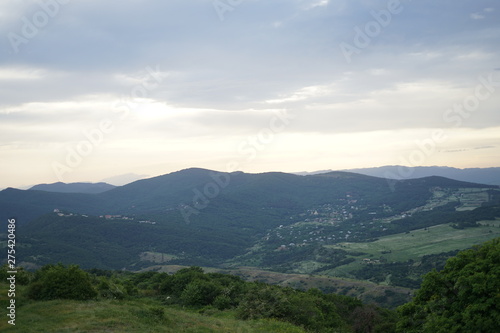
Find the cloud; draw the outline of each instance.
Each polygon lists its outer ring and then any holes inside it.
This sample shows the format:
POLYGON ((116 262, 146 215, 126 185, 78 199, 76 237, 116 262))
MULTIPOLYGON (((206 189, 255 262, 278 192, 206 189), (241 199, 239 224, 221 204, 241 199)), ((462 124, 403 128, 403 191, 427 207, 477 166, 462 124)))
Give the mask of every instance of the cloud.
POLYGON ((281 104, 287 102, 294 102, 307 100, 313 98, 322 96, 331 95, 333 92, 330 87, 324 86, 309 86, 300 89, 288 96, 283 96, 283 98, 275 99, 271 100, 267 100, 266 103, 273 104, 281 104))
POLYGON ((13 68, 5 67, 0 69, 0 81, 14 81, 39 80, 47 77, 48 74, 46 70, 37 68, 13 68))
POLYGON ((466 152, 476 150, 492 149, 496 149, 498 147, 494 146, 479 146, 481 147, 466 148, 458 149, 444 150, 443 152, 447 153, 451 153, 466 152))
POLYGON ((314 1, 307 1, 307 3, 305 6, 306 10, 315 9, 313 8, 328 6, 328 5, 330 2, 330 0, 316 0, 314 1))
MULTIPOLYGON (((391 15, 387 22, 380 21, 388 9, 388 1, 306 0, 244 1, 227 12, 222 22, 211 0, 72 1, 58 7, 56 13, 48 15, 39 1, 0 1, 0 44, 0 162, 2 169, 13 159, 27 161, 33 154, 15 152, 15 147, 40 149, 37 162, 50 170, 50 161, 65 153, 59 148, 85 138, 83 132, 97 127, 102 119, 112 119, 115 129, 91 158, 103 166, 111 161, 102 156, 111 156, 127 165, 127 146, 146 165, 170 165, 162 153, 171 152, 180 159, 174 166, 190 167, 190 163, 210 167, 213 160, 225 160, 225 149, 232 149, 248 136, 259 132, 277 110, 286 110, 297 117, 285 131, 292 143, 279 143, 281 150, 312 158, 307 147, 318 146, 317 155, 329 156, 327 146, 352 142, 351 154, 342 150, 342 156, 364 163, 356 154, 365 154, 364 142, 354 143, 353 137, 362 137, 374 145, 387 145, 382 136, 369 133, 390 133, 391 140, 405 142, 417 132, 432 128, 456 129, 442 118, 448 109, 474 95, 480 77, 487 77, 498 65, 497 55, 500 51, 500 24, 494 14, 497 4, 493 0, 441 2, 431 1, 401 1, 401 11, 391 15), (359 31, 378 24, 380 32, 364 36, 366 44, 347 62, 339 46, 342 42, 354 45, 359 31), (25 33, 36 15, 42 17, 44 11, 49 19, 28 37, 25 33), (16 53, 9 38, 13 33, 25 38, 16 53), (333 140, 328 144, 319 144, 320 140, 333 140), (300 136, 306 138, 303 144, 298 144, 300 136)), ((494 93, 460 119, 460 128, 477 135, 476 129, 490 130, 499 126, 498 109, 500 97, 496 86, 494 93)), ((470 146, 457 142, 448 148, 469 147, 468 154, 490 152, 496 149, 474 150, 470 148, 493 145, 490 137, 470 146)), ((331 169, 325 160, 311 169, 331 169)), ((91 175, 92 171, 82 166, 81 174, 91 175)), ((20 177, 13 168, 8 178, 20 177)), ((151 169, 134 172, 155 174, 151 169)), ((384 152, 386 160, 391 161, 390 153, 384 152)), ((262 162, 261 166, 271 166, 272 162, 262 162)))
POLYGON ((481 14, 477 13, 473 13, 469 15, 471 16, 470 17, 475 20, 481 20, 485 18, 485 16, 481 14))
POLYGON ((494 149, 498 147, 495 146, 483 146, 479 147, 475 147, 474 149, 476 150, 485 149, 494 149))

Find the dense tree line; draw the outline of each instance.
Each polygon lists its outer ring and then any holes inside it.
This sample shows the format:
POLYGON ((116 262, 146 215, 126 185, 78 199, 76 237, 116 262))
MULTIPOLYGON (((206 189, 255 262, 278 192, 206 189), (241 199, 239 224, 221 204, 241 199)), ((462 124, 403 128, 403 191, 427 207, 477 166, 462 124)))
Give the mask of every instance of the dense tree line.
POLYGON ((411 302, 404 305, 399 308, 400 319, 398 323, 398 332, 405 333, 430 332, 497 332, 500 326, 500 237, 472 249, 460 252, 454 257, 448 260, 443 270, 439 272, 435 270, 425 275, 422 285, 411 302))

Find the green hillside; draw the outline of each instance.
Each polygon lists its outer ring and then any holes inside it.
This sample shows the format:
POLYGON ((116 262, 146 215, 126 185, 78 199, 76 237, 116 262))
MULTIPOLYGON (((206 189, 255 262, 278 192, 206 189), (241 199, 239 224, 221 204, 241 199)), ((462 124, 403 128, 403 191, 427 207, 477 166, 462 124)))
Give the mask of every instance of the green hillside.
POLYGON ((377 327, 377 332, 393 331, 396 321, 395 312, 365 304, 354 298, 332 294, 327 295, 313 289, 307 292, 259 283, 246 282, 235 276, 213 273, 205 273, 198 267, 184 268, 173 274, 149 272, 135 274, 115 271, 91 270, 87 273, 74 265, 66 266, 60 264, 45 266, 33 273, 20 270, 16 276, 15 297, 8 293, 9 286, 4 281, 8 275, 5 266, 0 269, 0 306, 4 309, 15 300, 15 312, 9 310, 12 316, 7 320, 0 321, 0 331, 5 332, 201 332, 348 332, 377 327), (363 314, 369 314, 369 318, 363 318, 363 314))
MULTIPOLYGON (((499 228, 485 226, 500 216, 498 201, 500 190, 495 186, 466 183, 438 177, 396 181, 343 172, 334 172, 311 176, 300 176, 282 173, 247 174, 238 172, 228 174, 201 169, 189 169, 140 181, 99 194, 65 194, 40 191, 22 191, 10 189, 0 192, 0 207, 9 207, 1 213, 17 218, 17 235, 16 260, 26 267, 36 268, 51 263, 78 264, 85 268, 141 270, 158 265, 192 265, 225 269, 237 269, 241 267, 292 274, 308 274, 366 280, 395 287, 418 288, 423 274, 434 268, 441 268, 446 259, 457 251, 495 237, 499 228)), ((7 242, 0 242, 3 249, 7 242)))
MULTIPOLYGON (((0 321, 0 331, 7 332, 41 333, 78 332, 83 333, 98 332, 135 333, 142 332, 153 333, 170 332, 174 333, 181 332, 199 333, 203 332, 225 332, 229 333, 238 332, 272 332, 295 333, 306 332, 301 328, 291 324, 269 319, 246 321, 236 319, 229 316, 212 317, 201 314, 168 307, 163 307, 164 315, 157 319, 152 309, 156 309, 162 306, 160 302, 147 299, 115 301, 108 300, 94 301, 80 301, 58 300, 30 303, 18 309, 15 328, 4 320, 0 321)), ((6 289, 2 288, 2 292, 6 289)))

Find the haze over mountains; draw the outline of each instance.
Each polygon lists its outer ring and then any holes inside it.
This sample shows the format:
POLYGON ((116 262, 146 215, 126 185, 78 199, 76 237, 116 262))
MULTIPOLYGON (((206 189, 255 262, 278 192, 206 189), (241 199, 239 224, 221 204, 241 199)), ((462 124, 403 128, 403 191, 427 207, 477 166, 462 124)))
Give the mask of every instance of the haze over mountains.
MULTIPOLYGON (((421 166, 417 167, 393 166, 383 166, 381 167, 349 169, 341 170, 343 171, 357 173, 376 177, 396 179, 406 179, 419 178, 433 176, 439 176, 456 180, 491 185, 500 185, 500 167, 482 168, 468 168, 462 169, 450 167, 435 166, 425 167, 421 166)), ((295 174, 303 175, 324 173, 334 171, 332 170, 322 170, 324 171, 308 172, 300 172, 295 174)))
POLYGON ((117 187, 103 182, 97 183, 72 183, 68 184, 61 182, 51 184, 41 184, 33 186, 28 190, 33 190, 53 192, 66 193, 93 193, 93 194, 105 192, 112 189, 117 187))
MULTIPOLYGON (((484 168, 470 168, 462 169, 450 167, 433 166, 429 167, 381 166, 383 167, 362 168, 339 170, 322 170, 311 172, 297 172, 292 174, 299 175, 314 175, 337 171, 350 172, 375 177, 393 179, 413 179, 434 176, 438 176, 456 180, 474 183, 490 185, 500 185, 500 167, 484 168)), ((52 192, 69 193, 102 193, 117 187, 129 184, 142 179, 147 179, 145 175, 139 175, 131 173, 109 178, 97 183, 84 182, 74 183, 65 183, 59 182, 51 184, 40 184, 32 186, 26 189, 52 192)))

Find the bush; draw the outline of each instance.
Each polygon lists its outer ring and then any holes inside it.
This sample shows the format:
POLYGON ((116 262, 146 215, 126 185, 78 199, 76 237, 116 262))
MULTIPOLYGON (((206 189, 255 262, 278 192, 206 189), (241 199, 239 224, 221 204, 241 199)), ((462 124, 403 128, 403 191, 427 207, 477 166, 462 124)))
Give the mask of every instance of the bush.
POLYGON ((220 292, 220 288, 214 283, 210 281, 200 280, 195 280, 187 285, 180 297, 182 301, 185 305, 192 306, 203 306, 211 304, 213 302, 220 292))
POLYGON ((103 278, 101 276, 99 283, 97 287, 98 292, 100 297, 112 299, 122 299, 126 296, 127 292, 125 287, 121 285, 108 280, 109 279, 103 278))
POLYGON ((232 301, 230 297, 226 295, 220 294, 215 299, 213 303, 213 306, 219 310, 224 310, 228 309, 232 307, 232 301))
POLYGON ((167 275, 163 276, 162 280, 159 284, 158 288, 161 295, 180 297, 183 292, 191 282, 195 281, 208 280, 208 278, 200 267, 190 267, 179 270, 176 274, 172 275, 167 275))
POLYGON ((95 298, 97 294, 96 290, 93 288, 89 274, 82 270, 77 265, 70 265, 68 268, 61 264, 56 265, 46 265, 36 272, 34 281, 28 286, 28 297, 35 300, 69 299, 78 300, 86 300, 95 298))
POLYGON ((286 321, 316 332, 327 332, 327 331, 345 327, 345 323, 338 314, 334 304, 326 301, 322 294, 318 289, 307 293, 287 288, 283 288, 271 286, 265 286, 256 291, 249 292, 239 306, 237 314, 240 319, 259 319, 268 318, 286 321))

